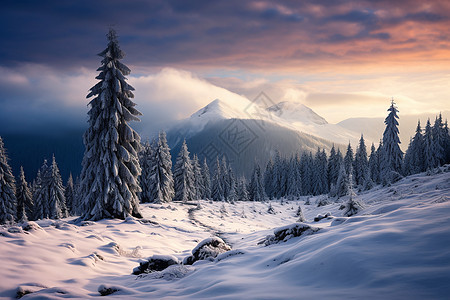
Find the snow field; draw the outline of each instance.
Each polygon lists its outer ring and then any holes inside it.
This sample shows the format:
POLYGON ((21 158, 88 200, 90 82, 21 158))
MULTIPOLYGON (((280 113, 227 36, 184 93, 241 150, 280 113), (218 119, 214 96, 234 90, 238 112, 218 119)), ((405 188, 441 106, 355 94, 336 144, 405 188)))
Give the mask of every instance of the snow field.
POLYGON ((356 196, 365 206, 364 210, 355 216, 347 218, 342 217, 341 202, 319 207, 314 204, 325 196, 310 197, 310 205, 305 205, 306 197, 296 201, 271 201, 275 214, 268 213, 269 203, 240 202, 233 204, 200 200, 201 208, 192 212, 189 220, 188 210, 196 206, 178 203, 141 205, 145 221, 129 218, 125 220, 104 220, 81 226, 72 224, 73 217, 57 221, 43 220, 37 222, 43 229, 21 233, 19 229, 3 227, 0 232, 0 259, 2 266, 0 285, 0 297, 14 297, 18 286, 34 285, 37 292, 27 295, 23 299, 44 298, 57 299, 67 297, 84 299, 99 297, 98 289, 116 291, 108 297, 120 299, 136 298, 175 299, 343 299, 446 299, 450 292, 450 175, 448 171, 431 176, 420 174, 408 177, 389 187, 379 187, 356 196), (216 233, 232 246, 233 250, 222 254, 213 262, 199 261, 192 266, 174 265, 163 271, 139 276, 131 275, 132 269, 139 265, 139 261, 153 255, 173 255, 180 261, 191 253, 198 243, 216 233), (297 205, 301 205, 308 225, 321 228, 318 232, 267 246, 258 243, 277 228, 297 222, 297 205), (314 217, 328 212, 335 217, 313 222, 314 217))

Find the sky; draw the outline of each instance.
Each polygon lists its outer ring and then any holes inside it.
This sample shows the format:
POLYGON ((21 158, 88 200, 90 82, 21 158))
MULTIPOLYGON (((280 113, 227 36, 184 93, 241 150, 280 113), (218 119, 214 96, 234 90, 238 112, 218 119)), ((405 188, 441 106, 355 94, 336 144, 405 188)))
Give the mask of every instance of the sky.
POLYGON ((4 0, 0 13, 0 132, 28 132, 42 130, 50 131, 86 126, 88 89, 96 83, 97 70, 101 59, 96 55, 106 47, 106 34, 111 26, 118 32, 120 44, 126 55, 122 62, 130 67, 129 83, 136 88, 135 101, 143 114, 141 127, 150 127, 157 130, 175 120, 187 117, 216 98, 225 98, 233 92, 252 100, 263 90, 275 104, 280 101, 294 101, 304 103, 333 124, 350 117, 385 117, 391 98, 395 99, 401 115, 450 110, 450 1, 315 1, 135 1, 102 0, 96 1, 38 1, 4 0))

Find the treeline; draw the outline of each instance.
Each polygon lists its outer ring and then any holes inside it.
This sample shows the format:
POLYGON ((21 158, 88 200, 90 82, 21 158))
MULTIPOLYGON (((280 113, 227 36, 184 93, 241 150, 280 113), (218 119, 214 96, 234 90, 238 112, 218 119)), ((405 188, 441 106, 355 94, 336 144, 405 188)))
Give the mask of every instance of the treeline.
MULTIPOLYGON (((386 119, 386 130, 377 148, 372 144, 368 153, 363 135, 354 151, 349 142, 344 155, 340 149, 333 146, 329 155, 322 149, 317 149, 316 153, 297 153, 289 157, 282 157, 278 151, 262 171, 260 165, 256 162, 249 182, 244 176, 238 177, 225 157, 217 157, 213 167, 212 177, 205 157, 201 164, 197 155, 190 156, 185 140, 173 167, 172 160, 165 132, 160 132, 157 139, 142 145, 139 155, 141 174, 137 181, 141 189, 138 195, 141 203, 161 203, 173 201, 190 201, 200 199, 209 199, 215 201, 262 201, 281 198, 294 199, 302 196, 327 194, 331 197, 339 198, 348 194, 351 186, 360 191, 371 189, 375 184, 388 184, 405 176, 431 170, 439 166, 450 162, 450 138, 447 122, 442 122, 442 115, 437 116, 432 127, 429 119, 423 132, 419 122, 414 136, 411 140, 405 155, 400 152, 401 158, 400 164, 391 156, 398 153, 394 146, 399 144, 395 134, 397 124, 391 115, 397 112, 392 103, 389 115, 386 119)), ((75 185, 71 174, 64 187, 55 157, 49 165, 45 159, 31 185, 26 182, 22 167, 17 182, 11 171, 3 142, 0 136, 0 194, 1 206, 0 223, 15 222, 22 222, 47 218, 54 219, 82 215, 85 209, 79 180, 75 185)))

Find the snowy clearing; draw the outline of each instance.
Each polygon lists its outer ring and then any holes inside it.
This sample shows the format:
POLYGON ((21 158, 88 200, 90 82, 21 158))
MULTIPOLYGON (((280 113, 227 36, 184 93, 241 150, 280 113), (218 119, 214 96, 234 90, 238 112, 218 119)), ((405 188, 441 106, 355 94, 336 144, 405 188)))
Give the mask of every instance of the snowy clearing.
MULTIPOLYGON (((30 221, 26 227, 0 227, 0 260, 2 264, 0 283, 0 297, 13 298, 19 293, 23 299, 94 298, 106 295, 119 299, 129 298, 156 299, 289 299, 346 299, 350 298, 391 299, 442 299, 450 296, 450 174, 448 166, 443 172, 432 176, 421 174, 408 177, 389 187, 379 187, 356 196, 364 205, 363 211, 352 217, 342 217, 341 202, 318 207, 316 203, 325 196, 310 197, 310 205, 305 205, 306 197, 296 201, 271 201, 271 211, 268 203, 239 202, 234 204, 220 202, 198 201, 199 206, 178 203, 140 205, 145 219, 105 220, 74 225, 73 219, 30 221), (189 256, 198 243, 212 236, 219 236, 234 249, 218 255, 213 261, 201 260, 191 265, 174 264, 162 271, 132 276, 133 269, 150 257, 173 257, 180 261, 189 256), (307 224, 319 230, 265 246, 263 241, 277 228, 297 222, 296 213, 300 204, 307 224), (316 216, 330 212, 331 216, 316 222, 312 221, 316 216)), ((293 229, 295 225, 281 229, 293 229)))

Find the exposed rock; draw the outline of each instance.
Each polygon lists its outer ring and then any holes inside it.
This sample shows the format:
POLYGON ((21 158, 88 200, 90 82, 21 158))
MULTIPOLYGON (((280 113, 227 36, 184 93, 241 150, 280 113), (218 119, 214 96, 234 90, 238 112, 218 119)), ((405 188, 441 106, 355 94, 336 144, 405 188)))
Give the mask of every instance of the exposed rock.
POLYGON ((294 223, 289 225, 274 229, 274 235, 269 235, 262 241, 257 244, 263 244, 267 246, 273 244, 284 242, 292 238, 301 236, 305 235, 309 235, 319 231, 319 228, 310 226, 310 225, 303 223, 294 223))
POLYGON ((329 212, 325 213, 327 214, 321 215, 323 214, 319 214, 314 218, 314 222, 318 222, 323 219, 328 219, 332 218, 331 213, 329 212))
POLYGON ((140 262, 139 266, 133 269, 133 273, 134 275, 138 275, 144 273, 151 273, 157 271, 161 271, 172 265, 179 264, 178 260, 176 257, 169 255, 152 255, 154 256, 148 258, 148 260, 144 262, 140 262))
POLYGON ((201 260, 207 260, 212 261, 220 254, 231 250, 231 247, 224 242, 223 240, 218 237, 211 237, 204 240, 197 245, 192 251, 192 255, 187 257, 183 260, 183 264, 187 265, 191 265, 195 262, 201 260))

